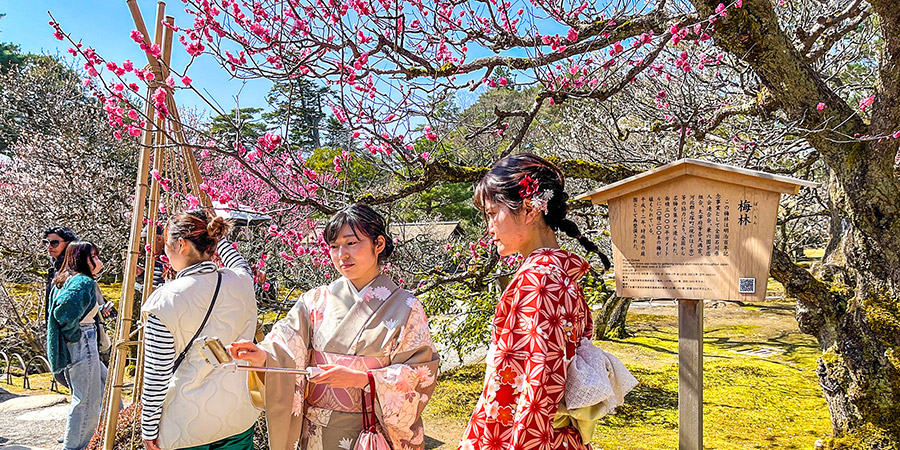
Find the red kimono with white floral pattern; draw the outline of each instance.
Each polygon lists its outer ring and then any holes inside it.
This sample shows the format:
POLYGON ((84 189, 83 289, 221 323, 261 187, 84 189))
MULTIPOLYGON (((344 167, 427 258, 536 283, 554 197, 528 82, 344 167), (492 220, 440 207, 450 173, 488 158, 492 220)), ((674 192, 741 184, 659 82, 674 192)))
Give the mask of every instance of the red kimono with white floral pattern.
POLYGON ((528 256, 500 298, 493 324, 491 347, 488 354, 485 387, 459 446, 460 450, 590 449, 582 441, 576 429, 570 426, 554 430, 552 423, 564 393, 568 365, 582 336, 590 336, 592 329, 591 317, 582 291, 577 282, 591 267, 584 259, 572 253, 558 249, 539 249, 528 256))

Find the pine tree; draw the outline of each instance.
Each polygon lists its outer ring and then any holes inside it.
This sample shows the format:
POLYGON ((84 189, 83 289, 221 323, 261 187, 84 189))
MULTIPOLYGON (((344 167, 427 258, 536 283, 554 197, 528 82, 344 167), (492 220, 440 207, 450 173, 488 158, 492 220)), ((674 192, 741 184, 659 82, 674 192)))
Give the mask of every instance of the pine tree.
POLYGON ((286 137, 287 144, 292 149, 306 149, 311 150, 321 146, 320 128, 324 115, 322 108, 323 97, 328 93, 327 89, 317 87, 309 80, 299 78, 289 81, 282 81, 276 82, 267 95, 267 101, 273 110, 262 115, 271 127, 281 129, 286 137))

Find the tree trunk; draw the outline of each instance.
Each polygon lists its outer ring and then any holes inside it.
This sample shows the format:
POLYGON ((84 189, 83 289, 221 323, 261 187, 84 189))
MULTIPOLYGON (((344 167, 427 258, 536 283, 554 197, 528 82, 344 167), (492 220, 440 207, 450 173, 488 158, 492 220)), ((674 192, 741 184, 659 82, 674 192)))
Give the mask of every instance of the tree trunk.
MULTIPOLYGON (((835 203, 833 199, 829 196, 827 200, 827 203, 830 215, 829 228, 829 234, 830 238, 823 255, 822 262, 830 260, 841 243, 844 235, 844 220, 839 207, 835 203)), ((829 171, 832 178, 834 176, 833 171, 829 171)))
MULTIPOLYGON (((869 124, 833 90, 795 47, 780 25, 772 3, 766 0, 745 0, 742 8, 729 9, 727 19, 716 22, 713 36, 717 44, 749 64, 789 120, 808 131, 805 139, 817 150, 834 174, 828 184, 830 197, 850 226, 842 239, 839 258, 831 257, 816 277, 793 264, 787 254, 776 250, 771 274, 785 285, 789 295, 797 298, 797 318, 801 331, 815 336, 823 352, 817 371, 831 414, 834 436, 825 443, 826 448, 900 449, 900 274, 900 183, 894 170, 895 142, 846 139, 840 136, 875 136, 891 134, 900 121, 900 48, 900 14, 894 1, 882 0, 869 1, 878 16, 884 42, 879 69, 879 81, 869 124), (820 101, 828 107, 822 111, 815 107, 820 101)), ((701 17, 714 15, 720 0, 692 0, 701 17)))
POLYGON ((610 338, 621 339, 629 336, 625 325, 627 313, 633 299, 619 297, 613 292, 605 300, 598 314, 594 319, 594 339, 599 340, 605 340, 610 338))
MULTIPOLYGON (((788 294, 798 300, 796 315, 801 331, 816 336, 823 353, 818 362, 817 373, 830 413, 835 438, 828 441, 825 448, 842 449, 847 448, 900 449, 900 428, 896 419, 900 413, 900 366, 898 346, 898 305, 896 292, 887 292, 883 295, 859 293, 855 295, 844 283, 849 272, 832 266, 827 267, 820 273, 829 281, 823 282, 816 279, 807 271, 793 264, 785 253, 776 252, 771 274, 786 286, 788 294)), ((877 280, 870 280, 867 284, 877 286, 877 280)))

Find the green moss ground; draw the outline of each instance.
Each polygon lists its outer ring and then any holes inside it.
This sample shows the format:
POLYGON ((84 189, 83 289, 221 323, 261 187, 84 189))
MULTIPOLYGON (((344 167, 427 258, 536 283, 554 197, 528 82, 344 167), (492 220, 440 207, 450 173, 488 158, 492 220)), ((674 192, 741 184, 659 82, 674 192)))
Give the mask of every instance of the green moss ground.
POLYGON ((29 295, 33 295, 39 292, 43 292, 41 288, 43 285, 40 286, 36 284, 18 283, 11 283, 6 286, 9 291, 10 295, 14 297, 23 297, 29 295))
POLYGON ((104 298, 108 301, 112 301, 118 309, 121 297, 122 291, 122 283, 111 283, 107 284, 103 283, 105 284, 100 284, 100 288, 104 298))
MULTIPOLYGON (((10 393, 19 395, 54 394, 50 389, 51 385, 51 376, 49 373, 30 375, 29 380, 31 389, 25 389, 23 386, 23 378, 17 375, 13 377, 13 383, 7 385, 4 372, 4 376, 0 381, 0 387, 10 393)), ((65 394, 69 394, 68 389, 58 384, 58 393, 65 394)), ((21 370, 14 370, 13 374, 21 374, 21 370)))
MULTIPOLYGON (((819 352, 811 341, 798 334, 763 340, 756 334, 758 327, 739 325, 706 330, 704 353, 704 447, 709 449, 794 448, 811 448, 816 440, 828 434, 830 427, 828 412, 814 369, 819 352), (733 351, 758 349, 761 345, 786 351, 778 357, 761 358, 739 355, 733 351)), ((677 439, 677 367, 676 363, 677 339, 674 327, 661 327, 656 331, 643 333, 639 336, 600 345, 621 358, 641 383, 626 399, 626 403, 615 416, 609 416, 601 422, 595 442, 599 448, 622 449, 672 449, 677 439)))
POLYGON ((807 258, 820 259, 824 256, 825 250, 824 248, 817 248, 813 249, 804 249, 804 254, 807 258))

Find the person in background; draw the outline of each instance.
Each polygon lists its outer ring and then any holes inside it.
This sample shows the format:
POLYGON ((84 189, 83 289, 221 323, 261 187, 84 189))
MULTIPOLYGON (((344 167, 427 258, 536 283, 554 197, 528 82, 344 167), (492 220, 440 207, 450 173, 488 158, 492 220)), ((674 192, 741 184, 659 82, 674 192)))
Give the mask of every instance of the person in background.
POLYGON ((64 260, 66 249, 69 243, 78 239, 75 233, 70 228, 59 226, 53 226, 46 229, 43 233, 43 245, 47 250, 48 255, 50 258, 50 264, 47 271, 46 286, 44 304, 41 320, 46 321, 48 317, 48 312, 51 288, 53 283, 53 280, 60 269, 64 260))
POLYGON ((154 290, 141 310, 145 326, 145 348, 141 427, 146 450, 195 448, 199 449, 252 450, 253 429, 259 413, 250 400, 247 373, 219 370, 210 365, 192 344, 195 338, 202 335, 218 337, 226 342, 243 339, 252 339, 256 330, 257 310, 251 269, 244 259, 224 237, 231 226, 208 209, 194 209, 175 214, 169 219, 164 231, 164 248, 170 264, 177 273, 174 279, 154 290), (216 251, 225 267, 220 269, 212 260, 216 251))
POLYGON ((63 442, 65 450, 78 450, 86 448, 100 420, 101 406, 107 370, 101 361, 98 349, 99 342, 98 323, 101 309, 96 296, 98 290, 95 278, 103 268, 97 247, 89 242, 75 241, 68 244, 63 264, 53 280, 48 311, 47 330, 47 354, 53 374, 64 373, 72 398, 63 442))
POLYGON ((252 266, 252 270, 254 275, 255 285, 255 291, 258 303, 267 304, 273 305, 278 303, 278 283, 273 279, 269 279, 268 274, 263 270, 255 266, 252 266))
MULTIPOLYGON (((165 247, 164 236, 164 226, 156 226, 155 247, 157 253, 153 260, 153 288, 155 289, 162 285, 166 281, 165 276, 165 265, 161 257, 165 247)), ((143 293, 144 283, 144 273, 146 264, 146 260, 143 267, 141 264, 137 266, 135 285, 136 292, 143 293)), ((150 244, 147 242, 148 228, 149 225, 145 225, 141 233, 141 237, 144 241, 146 246, 150 244)), ((146 259, 146 252, 141 253, 146 259)))

